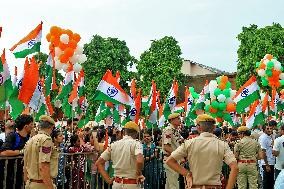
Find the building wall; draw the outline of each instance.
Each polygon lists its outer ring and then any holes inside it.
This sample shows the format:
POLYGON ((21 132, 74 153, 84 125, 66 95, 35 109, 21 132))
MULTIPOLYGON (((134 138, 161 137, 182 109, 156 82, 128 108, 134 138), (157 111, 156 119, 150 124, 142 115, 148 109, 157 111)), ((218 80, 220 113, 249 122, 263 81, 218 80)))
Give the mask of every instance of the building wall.
POLYGON ((185 75, 195 76, 200 75, 214 74, 215 73, 207 69, 203 68, 198 65, 194 64, 187 60, 186 59, 183 63, 181 70, 181 72, 185 75))

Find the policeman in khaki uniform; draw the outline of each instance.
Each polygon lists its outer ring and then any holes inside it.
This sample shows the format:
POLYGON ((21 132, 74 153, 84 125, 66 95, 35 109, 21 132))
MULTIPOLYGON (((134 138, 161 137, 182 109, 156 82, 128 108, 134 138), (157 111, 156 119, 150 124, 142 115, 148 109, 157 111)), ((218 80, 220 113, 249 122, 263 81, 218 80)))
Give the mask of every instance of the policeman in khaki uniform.
MULTIPOLYGON (((179 142, 181 138, 181 136, 177 129, 180 125, 181 124, 180 115, 179 113, 173 113, 168 116, 168 119, 170 123, 170 125, 169 126, 165 128, 162 134, 162 146, 163 152, 165 155, 165 160, 170 156, 173 151, 177 149, 180 145, 179 142)), ((170 168, 165 164, 164 164, 166 175, 166 184, 165 189, 178 189, 179 187, 178 179, 180 175, 170 168)))
POLYGON ((103 152, 99 158, 96 163, 98 170, 104 178, 109 184, 113 184, 112 189, 140 189, 140 183, 144 181, 144 177, 142 174, 142 170, 144 162, 142 144, 137 140, 139 129, 138 125, 135 122, 131 121, 125 124, 124 128, 124 135, 122 139, 113 143, 103 152), (110 178, 104 167, 106 161, 108 161, 111 160, 113 164, 114 174, 114 178, 110 178))
POLYGON ((250 133, 249 129, 245 126, 242 126, 238 128, 238 132, 241 139, 235 146, 234 151, 236 158, 238 161, 239 173, 237 179, 238 188, 241 189, 247 189, 247 182, 249 186, 249 189, 257 189, 258 187, 258 180, 257 159, 262 156, 261 155, 262 150, 261 149, 260 144, 255 140, 250 137, 250 133))
POLYGON ((222 141, 216 137, 212 134, 215 127, 215 119, 208 115, 204 114, 198 116, 196 120, 197 124, 197 128, 201 135, 193 139, 188 140, 174 151, 168 159, 166 163, 170 167, 177 172, 185 177, 187 188, 198 189, 221 189, 221 174, 222 169, 223 161, 228 164, 231 169, 226 189, 232 189, 235 183, 238 172, 237 162, 233 153, 226 142, 222 141), (190 172, 186 169, 180 166, 177 162, 182 159, 186 157, 189 163, 190 172))
POLYGON ((28 189, 55 189, 56 187, 53 182, 53 178, 57 177, 58 169, 58 164, 59 150, 53 145, 52 139, 50 135, 55 125, 55 121, 49 116, 44 115, 39 118, 39 130, 38 134, 32 137, 27 143, 25 147, 24 154, 24 178, 26 183, 25 188, 28 189))

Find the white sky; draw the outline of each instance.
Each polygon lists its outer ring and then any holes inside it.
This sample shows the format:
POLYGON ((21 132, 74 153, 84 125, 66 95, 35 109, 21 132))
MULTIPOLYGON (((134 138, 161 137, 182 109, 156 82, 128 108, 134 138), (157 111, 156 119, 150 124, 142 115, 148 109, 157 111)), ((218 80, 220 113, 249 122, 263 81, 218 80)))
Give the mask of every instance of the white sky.
MULTIPOLYGON (((56 25, 65 29, 69 29, 81 35, 81 44, 89 42, 92 36, 96 34, 106 37, 115 37, 126 41, 132 55, 139 59, 140 54, 150 47, 151 40, 155 39, 159 39, 167 35, 175 37, 182 49, 182 57, 188 59, 229 72, 236 71, 237 65, 237 51, 239 43, 236 38, 237 34, 241 32, 241 27, 256 24, 261 27, 277 22, 284 26, 284 0, 278 0, 192 0, 78 0, 27 0, 23 1, 19 0, 1 0, 0 11, 0 26, 3 26, 2 38, 0 38, 0 49, 6 48, 10 48, 17 42, 26 35, 43 20, 43 27, 42 52, 48 53, 48 44, 45 37, 51 26, 56 25)), ((16 60, 11 53, 7 51, 7 59, 11 70, 14 70, 15 64, 22 69, 24 63, 24 59, 20 59, 16 60)))

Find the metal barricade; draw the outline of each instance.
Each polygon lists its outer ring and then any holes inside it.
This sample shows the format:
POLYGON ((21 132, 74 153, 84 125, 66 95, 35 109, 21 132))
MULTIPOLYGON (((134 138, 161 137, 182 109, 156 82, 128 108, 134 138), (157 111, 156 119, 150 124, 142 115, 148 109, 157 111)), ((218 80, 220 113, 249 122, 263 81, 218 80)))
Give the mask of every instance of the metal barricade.
MULTIPOLYGON (((54 183, 55 183, 58 189, 110 189, 113 187, 106 183, 102 177, 98 172, 95 166, 95 162, 99 155, 93 152, 86 153, 60 153, 59 160, 58 169, 58 176, 54 179, 54 183)), ((23 156, 19 156, 11 157, 0 156, 0 189, 19 189, 24 188, 23 177, 23 156)), ((164 188, 166 178, 163 163, 164 156, 161 149, 157 148, 154 150, 154 154, 145 156, 145 162, 143 172, 145 179, 144 189, 160 189, 164 188)), ((113 172, 111 162, 107 162, 105 167, 109 174, 113 176, 113 172)))

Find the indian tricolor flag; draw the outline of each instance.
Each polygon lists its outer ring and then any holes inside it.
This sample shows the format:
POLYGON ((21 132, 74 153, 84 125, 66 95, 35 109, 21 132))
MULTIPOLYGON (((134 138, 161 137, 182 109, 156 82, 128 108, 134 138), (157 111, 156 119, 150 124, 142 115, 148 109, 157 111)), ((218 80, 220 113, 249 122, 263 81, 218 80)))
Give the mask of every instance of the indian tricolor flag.
POLYGON ((194 108, 194 110, 204 110, 205 106, 205 102, 207 98, 208 99, 210 98, 209 85, 208 80, 206 80, 205 84, 197 100, 196 104, 194 108))
POLYGON ((130 110, 129 115, 129 119, 133 121, 137 124, 138 124, 140 115, 141 107, 141 89, 139 89, 138 94, 130 110))
POLYGON ((194 110, 194 105, 195 107, 194 100, 194 99, 187 86, 186 85, 185 94, 185 106, 184 106, 186 114, 185 117, 185 125, 188 126, 192 125, 194 124, 194 120, 197 116, 194 110))
POLYGON ((269 98, 270 98, 268 93, 267 91, 262 101, 262 111, 266 117, 267 115, 268 117, 268 110, 269 98))
POLYGON ((181 104, 177 104, 174 108, 174 113, 181 113, 185 112, 184 106, 185 108, 185 103, 179 103, 181 104))
POLYGON ((250 106, 250 105, 258 99, 260 99, 259 91, 259 87, 257 83, 256 78, 255 76, 252 76, 237 92, 234 98, 234 102, 236 103, 236 110, 238 113, 242 113, 246 110, 244 109, 250 106))
POLYGON ((94 97, 95 100, 99 100, 111 102, 115 104, 123 104, 129 106, 131 106, 133 102, 132 98, 124 91, 118 83, 116 78, 114 77, 113 76, 110 70, 107 70, 107 71, 100 82, 96 90, 94 97))
POLYGON ((143 108, 148 107, 148 96, 144 96, 143 98, 142 96, 142 106, 143 108))
POLYGON ((249 115, 246 122, 246 126, 251 129, 252 128, 260 124, 264 124, 265 121, 263 112, 262 111, 262 107, 259 100, 256 100, 253 104, 249 115))
POLYGON ((42 35, 42 21, 35 29, 30 32, 27 36, 22 39, 10 49, 16 58, 24 58, 28 55, 36 52, 40 52, 41 39, 42 35))
POLYGON ((177 81, 173 81, 173 82, 172 86, 170 90, 167 98, 166 101, 163 113, 166 119, 168 120, 168 116, 172 113, 174 112, 174 108, 176 105, 177 96, 178 92, 178 85, 177 81))
POLYGON ((152 124, 156 124, 158 120, 158 103, 157 96, 156 85, 154 81, 152 81, 151 94, 150 92, 149 106, 148 121, 152 124))
POLYGON ((0 61, 0 106, 5 106, 7 101, 12 93, 13 89, 11 78, 8 65, 6 61, 5 54, 5 50, 4 48, 0 61))
POLYGON ((270 104, 270 111, 271 111, 270 113, 274 115, 277 115, 278 109, 278 105, 280 100, 279 99, 279 95, 276 90, 277 89, 272 89, 272 96, 271 100, 269 104, 270 104))

